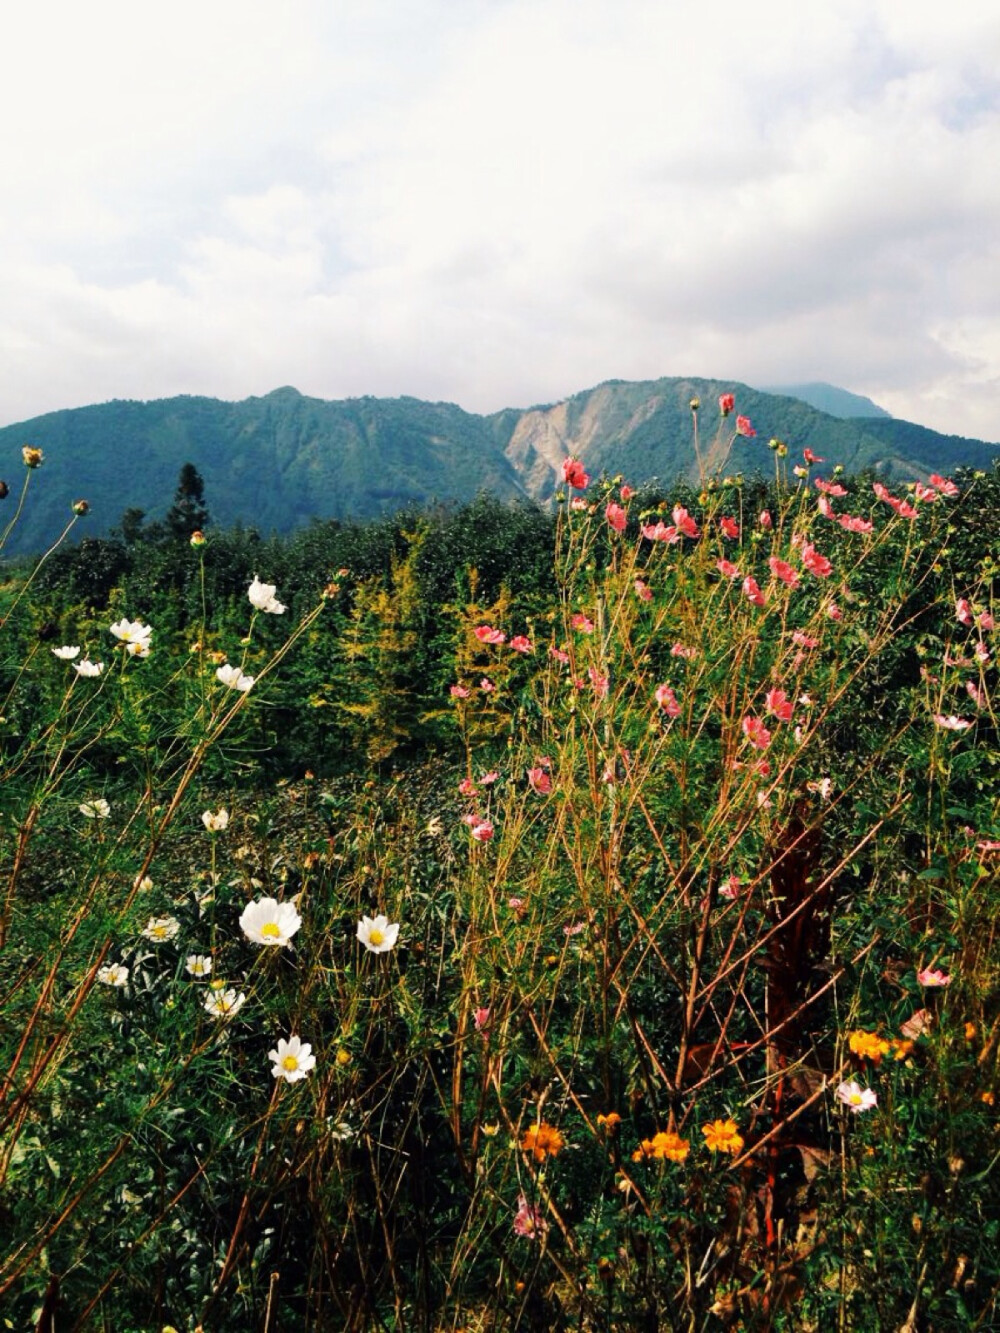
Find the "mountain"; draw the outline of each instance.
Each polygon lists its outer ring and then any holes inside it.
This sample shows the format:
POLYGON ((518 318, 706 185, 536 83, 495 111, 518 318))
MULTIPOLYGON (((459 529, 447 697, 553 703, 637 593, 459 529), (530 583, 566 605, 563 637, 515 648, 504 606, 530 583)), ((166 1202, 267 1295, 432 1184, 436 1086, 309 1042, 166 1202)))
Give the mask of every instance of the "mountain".
POLYGON ((45 464, 33 475, 25 511, 6 552, 40 551, 60 533, 75 498, 89 499, 92 512, 76 533, 106 534, 129 508, 143 509, 151 521, 163 517, 172 502, 180 468, 190 460, 204 478, 206 502, 218 527, 243 522, 264 531, 289 531, 311 519, 363 519, 434 501, 467 501, 483 489, 506 499, 548 500, 561 483, 561 460, 577 454, 592 473, 624 474, 632 484, 652 479, 698 478, 690 402, 701 399, 697 416, 702 462, 710 469, 770 474, 773 462, 766 441, 778 436, 796 456, 804 447, 852 472, 868 467, 906 480, 963 464, 988 469, 1000 446, 948 436, 887 417, 839 419, 798 399, 719 380, 667 378, 644 382, 610 381, 554 404, 477 416, 450 404, 408 398, 329 401, 304 396, 289 386, 239 403, 187 396, 149 402, 123 401, 53 413, 0 430, 0 464, 13 493, 19 485, 22 444, 42 448, 45 464), (735 392, 737 412, 753 419, 757 438, 734 437, 734 417, 720 422, 717 401, 721 393, 735 392))
POLYGON ((842 419, 863 418, 891 419, 891 414, 866 397, 823 382, 780 386, 765 386, 764 392, 798 399, 831 416, 842 419))

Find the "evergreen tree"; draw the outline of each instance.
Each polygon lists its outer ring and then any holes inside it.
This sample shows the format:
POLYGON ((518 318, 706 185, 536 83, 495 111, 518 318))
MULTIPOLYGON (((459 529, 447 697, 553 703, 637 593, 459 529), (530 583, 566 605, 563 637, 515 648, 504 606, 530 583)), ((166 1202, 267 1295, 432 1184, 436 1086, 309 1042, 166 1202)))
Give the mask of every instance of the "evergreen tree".
POLYGON ((173 505, 166 515, 166 522, 171 535, 179 539, 187 540, 196 531, 204 529, 210 521, 209 512, 204 502, 204 481, 193 464, 187 461, 181 468, 173 505))

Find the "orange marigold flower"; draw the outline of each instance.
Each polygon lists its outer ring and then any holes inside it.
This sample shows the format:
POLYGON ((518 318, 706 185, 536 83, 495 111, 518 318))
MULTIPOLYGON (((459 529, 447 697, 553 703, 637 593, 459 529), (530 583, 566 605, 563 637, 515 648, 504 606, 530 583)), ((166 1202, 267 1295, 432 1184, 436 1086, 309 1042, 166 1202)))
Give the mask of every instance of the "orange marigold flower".
POLYGON ((895 1039, 892 1043, 893 1057, 895 1061, 901 1061, 907 1058, 914 1049, 915 1042, 912 1040, 895 1039))
POLYGON ((727 1152, 734 1155, 741 1151, 745 1141, 739 1133, 736 1122, 731 1119, 724 1120, 718 1119, 701 1128, 706 1140, 706 1145, 712 1152, 727 1152))
POLYGON ((640 1161, 646 1158, 656 1158, 679 1162, 683 1161, 689 1153, 689 1142, 672 1131, 658 1132, 653 1138, 641 1141, 640 1146, 633 1154, 633 1160, 640 1161))
POLYGON ((532 1153, 535 1160, 540 1162, 544 1160, 546 1156, 556 1156, 565 1145, 565 1140, 558 1129, 544 1122, 531 1126, 525 1131, 520 1146, 523 1151, 532 1153))
POLYGON ((863 1031, 854 1031, 849 1036, 849 1048, 856 1055, 862 1058, 871 1060, 874 1064, 878 1064, 883 1056, 888 1054, 891 1049, 890 1043, 876 1034, 863 1031))
POLYGON ((621 1116, 615 1112, 611 1112, 606 1115, 602 1114, 598 1114, 597 1119, 598 1126, 603 1127, 608 1133, 612 1133, 616 1131, 621 1122, 621 1116))

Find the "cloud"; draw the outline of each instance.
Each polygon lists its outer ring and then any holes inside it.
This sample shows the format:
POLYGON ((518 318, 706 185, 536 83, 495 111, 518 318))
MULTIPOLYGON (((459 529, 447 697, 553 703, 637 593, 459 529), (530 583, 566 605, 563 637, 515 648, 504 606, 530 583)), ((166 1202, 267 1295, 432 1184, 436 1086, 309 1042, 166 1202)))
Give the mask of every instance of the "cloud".
POLYGON ((763 383, 823 378, 868 394, 897 413, 955 432, 995 436, 994 394, 1000 374, 999 257, 992 235, 998 204, 1000 16, 990 0, 946 12, 933 3, 858 0, 672 3, 631 0, 481 0, 459 7, 437 0, 415 3, 179 4, 159 17, 123 4, 43 7, 22 15, 19 51, 0 82, 0 114, 38 105, 23 139, 0 144, 10 204, 0 214, 0 399, 5 419, 109 397, 198 392, 237 398, 288 383, 321 396, 404 393, 455 400, 473 411, 552 400, 607 378, 699 373, 763 383))

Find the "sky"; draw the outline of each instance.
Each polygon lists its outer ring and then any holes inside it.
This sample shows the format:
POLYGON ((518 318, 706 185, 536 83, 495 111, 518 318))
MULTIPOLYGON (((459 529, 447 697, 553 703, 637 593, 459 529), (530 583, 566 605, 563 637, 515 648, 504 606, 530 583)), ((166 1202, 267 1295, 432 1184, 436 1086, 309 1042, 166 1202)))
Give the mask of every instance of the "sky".
POLYGON ((1000 441, 1000 10, 997 0, 379 0, 126 0, 37 0, 6 15, 0 68, 0 425, 112 398, 151 399, 189 392, 236 400, 288 385, 322 398, 411 395, 483 412, 555 401, 606 380, 698 375, 758 386, 824 380, 867 395, 895 415, 955 434, 1000 441))

